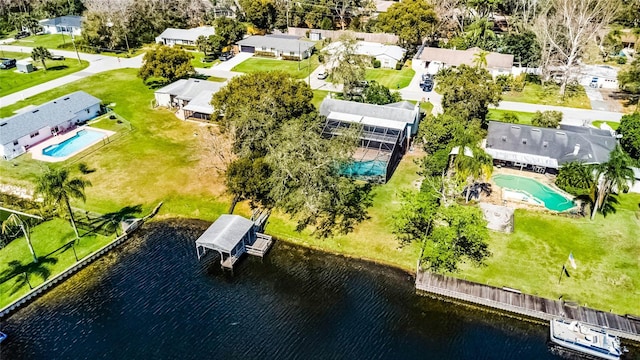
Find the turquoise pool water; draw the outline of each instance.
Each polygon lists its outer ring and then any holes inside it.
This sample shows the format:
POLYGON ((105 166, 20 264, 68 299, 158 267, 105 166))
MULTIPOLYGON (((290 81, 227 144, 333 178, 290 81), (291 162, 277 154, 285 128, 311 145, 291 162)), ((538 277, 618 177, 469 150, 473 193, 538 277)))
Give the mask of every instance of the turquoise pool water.
POLYGON ((561 212, 569 209, 575 206, 572 200, 568 199, 561 194, 533 179, 511 175, 504 175, 500 174, 492 177, 494 181, 498 186, 523 193, 535 198, 545 205, 544 206, 550 210, 561 212))
POLYGON ((79 131, 72 137, 58 144, 50 145, 42 150, 43 155, 54 157, 66 157, 92 144, 106 135, 102 132, 86 129, 79 131))
POLYGON ((373 176, 385 176, 386 172, 387 163, 383 161, 377 160, 373 160, 367 161, 354 162, 344 167, 341 171, 342 174, 348 176, 360 177, 373 176))

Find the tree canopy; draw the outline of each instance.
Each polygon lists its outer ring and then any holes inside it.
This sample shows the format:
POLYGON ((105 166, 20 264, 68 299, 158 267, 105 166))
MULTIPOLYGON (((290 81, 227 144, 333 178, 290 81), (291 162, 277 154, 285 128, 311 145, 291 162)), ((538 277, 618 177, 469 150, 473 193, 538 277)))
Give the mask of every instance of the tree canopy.
POLYGON ((394 33, 398 36, 403 44, 408 45, 421 45, 424 39, 430 36, 436 32, 436 26, 438 21, 436 13, 431 3, 425 0, 404 0, 394 4, 385 12, 379 15, 378 20, 378 26, 382 31, 394 33))
POLYGON ((532 125, 534 126, 550 128, 558 128, 563 117, 563 113, 559 111, 546 111, 542 112, 540 111, 536 111, 532 118, 532 125))
POLYGON ((238 200, 249 200, 252 205, 267 208, 277 208, 297 220, 297 231, 312 227, 316 235, 325 237, 337 232, 344 233, 351 231, 356 224, 367 218, 367 209, 371 204, 371 185, 355 182, 340 175, 342 165, 352 161, 351 157, 357 145, 357 129, 346 130, 344 135, 328 140, 321 136, 323 121, 311 103, 313 93, 306 83, 293 79, 283 72, 258 72, 231 79, 228 85, 213 96, 212 104, 222 117, 221 122, 225 135, 233 138, 233 152, 237 157, 227 169, 226 180, 229 192, 238 200))
POLYGON ((165 46, 160 46, 157 48, 146 52, 143 58, 143 64, 137 75, 145 81, 151 78, 159 78, 169 82, 172 82, 180 78, 186 77, 194 73, 194 69, 191 63, 192 55, 181 49, 165 46))
POLYGON ((640 113, 636 113, 623 116, 617 131, 622 137, 620 140, 620 144, 623 150, 629 154, 634 160, 640 160, 640 113))
POLYGON ((401 101, 402 99, 398 92, 392 92, 385 86, 374 81, 370 81, 365 89, 363 93, 363 99, 366 103, 382 105, 401 101))
POLYGON ((343 96, 348 97, 359 82, 363 81, 365 77, 366 62, 364 57, 357 54, 356 50, 358 41, 354 37, 347 35, 341 35, 338 40, 342 45, 336 48, 332 54, 327 54, 326 66, 331 69, 331 75, 333 80, 343 84, 343 96))
POLYGON ((45 70, 47 69, 46 65, 46 61, 47 59, 51 59, 52 55, 49 51, 49 50, 44 47, 40 46, 33 48, 31 55, 32 59, 35 61, 41 61, 42 64, 45 70))
POLYGON ((640 94, 640 59, 637 59, 632 62, 628 68, 619 72, 617 77, 620 88, 625 91, 634 94, 640 94))

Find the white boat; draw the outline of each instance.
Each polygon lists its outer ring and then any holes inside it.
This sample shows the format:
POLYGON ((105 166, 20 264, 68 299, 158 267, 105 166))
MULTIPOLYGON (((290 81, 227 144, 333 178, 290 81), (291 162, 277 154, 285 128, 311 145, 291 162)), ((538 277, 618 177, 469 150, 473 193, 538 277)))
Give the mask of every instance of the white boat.
POLYGON ((550 327, 550 337, 552 342, 569 349, 603 359, 615 360, 619 360, 623 351, 618 337, 610 334, 603 328, 584 324, 577 321, 556 318, 551 320, 550 327))

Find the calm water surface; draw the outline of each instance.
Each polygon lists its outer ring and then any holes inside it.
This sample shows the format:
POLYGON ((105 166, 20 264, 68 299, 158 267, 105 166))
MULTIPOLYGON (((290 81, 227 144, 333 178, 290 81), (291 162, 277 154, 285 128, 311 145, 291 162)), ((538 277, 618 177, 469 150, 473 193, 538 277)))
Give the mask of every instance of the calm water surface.
POLYGON ((246 258, 232 276, 221 273, 216 257, 197 262, 194 241, 207 227, 207 223, 191 221, 172 221, 148 225, 137 237, 2 322, 0 326, 10 337, 0 347, 0 360, 39 359, 555 359, 546 346, 548 328, 415 295, 411 278, 406 273, 383 267, 277 243, 264 261, 253 258, 246 258))

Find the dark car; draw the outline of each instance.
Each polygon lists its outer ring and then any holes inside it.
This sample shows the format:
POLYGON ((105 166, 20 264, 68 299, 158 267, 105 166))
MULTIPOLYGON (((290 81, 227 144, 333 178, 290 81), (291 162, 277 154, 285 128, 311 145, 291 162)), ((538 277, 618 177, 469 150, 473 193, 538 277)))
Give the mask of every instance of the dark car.
POLYGON ((432 80, 426 80, 420 84, 421 89, 425 92, 429 92, 433 90, 433 88, 434 84, 432 80))
POLYGON ((19 31, 14 37, 14 39, 18 40, 19 39, 25 38, 31 35, 30 34, 30 33, 26 31, 19 31))
POLYGON ((16 59, 2 58, 0 58, 0 69, 8 69, 12 68, 16 66, 16 59))
POLYGON ((328 76, 329 75, 327 71, 324 71, 322 72, 317 75, 317 79, 322 80, 326 79, 328 76))
POLYGON ((233 54, 231 53, 224 53, 220 55, 219 58, 220 61, 226 61, 232 58, 233 56, 233 54))
POLYGON ((432 74, 424 73, 426 74, 422 74, 422 79, 421 77, 422 82, 424 82, 428 80, 433 80, 433 76, 432 74))

